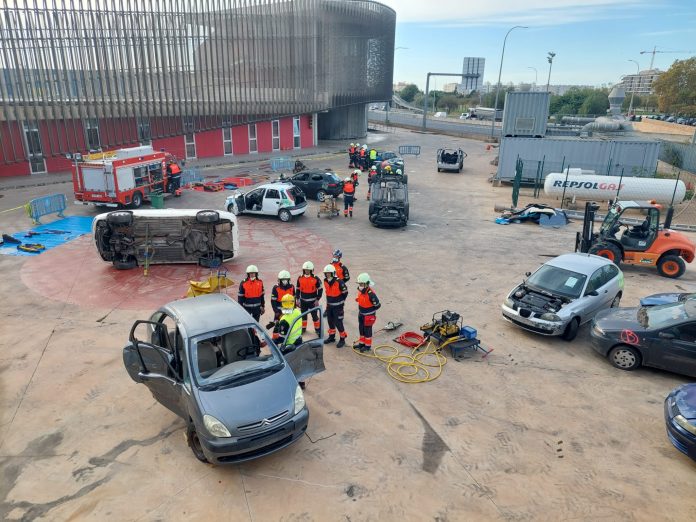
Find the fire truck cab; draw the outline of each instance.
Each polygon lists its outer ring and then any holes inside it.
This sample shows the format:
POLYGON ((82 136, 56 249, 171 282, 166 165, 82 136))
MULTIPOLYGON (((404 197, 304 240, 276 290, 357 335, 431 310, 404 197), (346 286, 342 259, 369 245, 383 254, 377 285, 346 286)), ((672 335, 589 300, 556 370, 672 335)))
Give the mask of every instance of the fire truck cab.
POLYGON ((155 152, 150 145, 116 150, 110 152, 90 154, 77 158, 73 165, 72 174, 76 204, 116 207, 129 206, 137 209, 148 199, 150 194, 176 193, 180 186, 181 170, 171 154, 164 152, 155 152))

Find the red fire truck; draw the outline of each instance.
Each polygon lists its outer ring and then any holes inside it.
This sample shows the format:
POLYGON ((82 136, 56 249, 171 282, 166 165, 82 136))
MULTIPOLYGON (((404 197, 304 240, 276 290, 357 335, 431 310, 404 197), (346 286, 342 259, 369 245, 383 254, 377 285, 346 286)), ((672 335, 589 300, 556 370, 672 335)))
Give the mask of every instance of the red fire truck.
POLYGON ((137 208, 152 194, 172 193, 178 195, 181 181, 181 170, 172 155, 166 152, 155 152, 150 145, 116 150, 109 152, 73 156, 74 161, 72 174, 76 204, 92 205, 113 207, 126 206, 137 208))

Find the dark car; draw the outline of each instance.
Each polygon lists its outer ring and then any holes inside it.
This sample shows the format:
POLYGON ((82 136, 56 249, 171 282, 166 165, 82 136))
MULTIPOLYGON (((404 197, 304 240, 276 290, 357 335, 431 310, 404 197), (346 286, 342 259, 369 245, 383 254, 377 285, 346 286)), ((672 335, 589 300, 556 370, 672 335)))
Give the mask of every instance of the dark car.
POLYGON ((287 180, 302 190, 309 197, 315 198, 319 201, 323 201, 327 195, 332 196, 339 196, 343 191, 343 182, 334 172, 318 170, 306 170, 296 174, 287 180))
POLYGON ((376 161, 375 159, 374 163, 379 173, 383 167, 387 165, 387 164, 391 166, 392 170, 401 169, 404 173, 404 162, 403 158, 396 153, 392 151, 378 151, 376 161), (383 162, 387 162, 386 164, 383 162))
POLYGON ((673 445, 680 451, 692 459, 696 461, 696 384, 685 384, 673 390, 665 399, 664 408, 667 434, 673 445))
MULTIPOLYGON (((127 372, 135 382, 144 384, 158 402, 182 418, 187 424, 186 438, 193 453, 199 461, 220 464, 240 462, 270 454, 299 440, 307 429, 309 415, 299 382, 324 370, 322 328, 317 337, 296 345, 277 347, 264 330, 238 303, 225 294, 212 294, 170 302, 158 310, 146 321, 136 321, 131 330, 128 343, 123 350, 123 359, 127 372)), ((147 402, 132 406, 150 408, 147 402)))
POLYGON ((688 299, 692 299, 696 298, 696 293, 674 292, 670 293, 663 293, 653 294, 640 299, 640 306, 654 306, 686 301, 688 299))
POLYGON ((612 309, 600 312, 595 316, 591 332, 592 345, 595 351, 608 358, 612 365, 623 370, 634 370, 642 366, 648 366, 696 377, 696 300, 687 300, 683 302, 649 307, 612 309))
POLYGON ((408 186, 404 181, 403 176, 394 176, 376 175, 374 178, 375 182, 371 184, 371 196, 369 208, 369 219, 372 224, 376 226, 386 226, 401 227, 406 226, 409 216, 408 186))

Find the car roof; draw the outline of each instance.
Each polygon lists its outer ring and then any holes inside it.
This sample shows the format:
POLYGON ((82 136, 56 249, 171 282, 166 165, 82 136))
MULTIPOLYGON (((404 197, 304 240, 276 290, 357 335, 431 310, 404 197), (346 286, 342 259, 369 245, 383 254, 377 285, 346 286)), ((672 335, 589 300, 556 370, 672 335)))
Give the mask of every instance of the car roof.
POLYGON ((294 184, 284 181, 276 181, 274 182, 268 183, 260 185, 257 187, 253 187, 248 191, 254 190, 260 188, 286 188, 284 189, 294 188, 294 184))
POLYGON ((579 253, 569 253, 557 257, 545 263, 552 266, 569 270, 590 276, 599 268, 612 263, 610 260, 596 255, 579 253))
POLYGON ((237 302, 227 295, 218 293, 205 295, 193 298, 186 298, 171 302, 163 306, 160 310, 165 312, 175 318, 177 322, 185 332, 186 336, 190 337, 242 324, 247 324, 253 322, 252 318, 237 302))

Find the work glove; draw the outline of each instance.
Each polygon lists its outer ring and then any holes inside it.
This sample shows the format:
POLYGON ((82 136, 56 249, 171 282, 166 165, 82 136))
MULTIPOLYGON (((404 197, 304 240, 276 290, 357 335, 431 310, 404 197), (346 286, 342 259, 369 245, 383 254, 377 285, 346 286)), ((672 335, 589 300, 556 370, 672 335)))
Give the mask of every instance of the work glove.
POLYGON ((267 329, 273 329, 276 323, 273 321, 270 322, 265 325, 266 330, 267 329))

